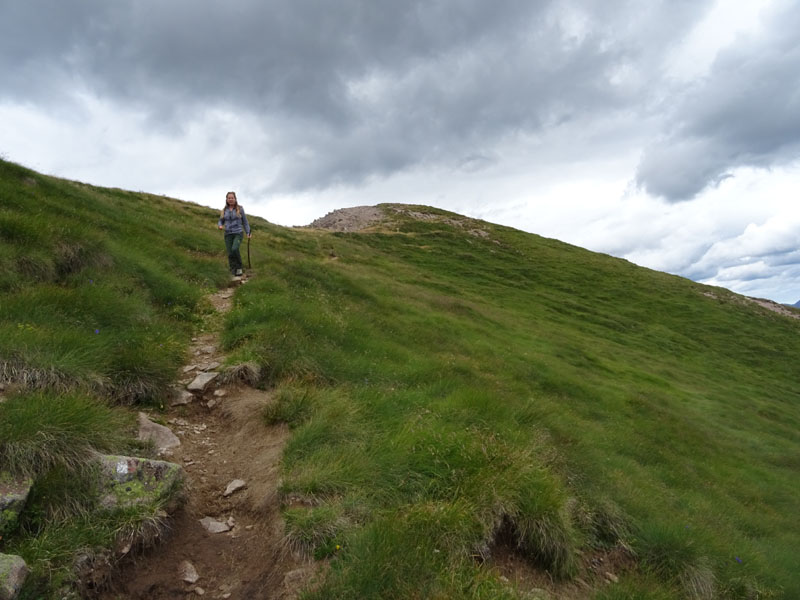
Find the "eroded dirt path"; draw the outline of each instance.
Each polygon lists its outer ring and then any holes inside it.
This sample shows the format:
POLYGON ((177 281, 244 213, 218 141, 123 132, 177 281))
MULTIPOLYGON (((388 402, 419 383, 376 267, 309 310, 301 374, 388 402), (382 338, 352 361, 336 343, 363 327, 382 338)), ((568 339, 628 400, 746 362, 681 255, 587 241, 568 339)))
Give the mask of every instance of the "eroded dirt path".
MULTIPOLYGON (((299 589, 313 576, 314 566, 291 554, 285 547, 278 495, 279 461, 289 433, 284 427, 267 427, 261 417, 263 406, 271 400, 268 393, 241 385, 221 386, 215 381, 189 404, 172 407, 161 417, 182 442, 166 459, 183 465, 186 472, 186 504, 172 517, 165 542, 141 555, 125 561, 111 587, 99 597, 106 600, 200 597, 218 599, 294 599, 299 589), (229 531, 211 534, 199 521, 207 517, 231 527, 229 531), (225 497, 226 488, 235 479, 243 480, 247 486, 225 497), (198 576, 196 582, 186 581, 186 562, 191 564, 198 576)), ((185 367, 183 384, 190 382, 198 373, 224 360, 215 332, 194 338, 190 355, 192 362, 185 367)), ((230 309, 234 289, 214 293, 210 299, 219 313, 230 309)))

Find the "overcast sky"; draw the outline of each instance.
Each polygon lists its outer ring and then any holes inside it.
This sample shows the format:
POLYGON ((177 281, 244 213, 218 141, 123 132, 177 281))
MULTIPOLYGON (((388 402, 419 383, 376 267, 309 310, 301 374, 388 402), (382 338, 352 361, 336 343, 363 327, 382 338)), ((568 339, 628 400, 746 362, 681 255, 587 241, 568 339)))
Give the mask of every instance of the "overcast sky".
POLYGON ((800 299, 800 4, 797 0, 309 0, 0 0, 0 156, 43 172, 95 184, 168 195, 217 208, 232 189, 249 212, 283 225, 304 225, 336 208, 385 202, 424 203, 529 231, 750 295, 791 303, 800 299))

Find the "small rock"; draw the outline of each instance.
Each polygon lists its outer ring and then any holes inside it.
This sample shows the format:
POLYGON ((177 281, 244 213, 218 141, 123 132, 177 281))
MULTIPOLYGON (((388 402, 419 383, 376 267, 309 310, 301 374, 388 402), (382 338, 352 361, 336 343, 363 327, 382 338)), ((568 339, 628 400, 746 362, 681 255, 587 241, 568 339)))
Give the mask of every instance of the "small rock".
POLYGON ((216 351, 216 346, 212 345, 205 345, 207 346, 202 346, 200 349, 201 352, 207 354, 214 354, 216 351))
POLYGON ((220 398, 225 396, 227 394, 226 390, 221 389, 218 389, 214 390, 213 395, 220 398))
POLYGON ((200 578, 195 567, 187 559, 181 562, 179 569, 179 574, 182 580, 188 583, 192 584, 197 582, 200 578))
POLYGON ((21 557, 14 555, 8 555, 0 553, 0 599, 5 600, 13 600, 17 597, 29 573, 29 570, 25 562, 21 557))
POLYGON ((606 578, 609 582, 615 583, 619 583, 619 578, 613 573, 609 572, 605 572, 604 574, 606 578))
POLYGON ((229 516, 229 517, 226 522, 230 529, 233 529, 235 526, 235 520, 233 516, 229 516))
POLYGON ((240 479, 235 479, 229 483, 223 495, 226 497, 230 496, 237 491, 246 488, 247 486, 246 482, 240 479))
POLYGON ((209 533, 216 534, 225 532, 230 531, 231 527, 227 523, 218 521, 210 517, 205 517, 199 521, 203 526, 209 533))
POLYGON ((215 369, 222 365, 221 364, 221 363, 217 361, 213 361, 215 362, 212 362, 202 366, 202 370, 205 371, 210 371, 215 369))
POLYGON ((168 427, 154 423, 149 419, 145 413, 139 412, 139 432, 138 439, 145 441, 152 441, 160 453, 178 446, 182 443, 168 427))
POLYGON ((197 369, 197 365, 187 365, 189 366, 185 366, 182 370, 183 373, 188 373, 196 369, 197 369))
POLYGON ((202 394, 211 382, 218 377, 218 373, 214 372, 204 372, 197 375, 192 382, 188 384, 187 389, 191 392, 196 392, 202 394))
POLYGON ((22 510, 26 502, 33 485, 33 480, 26 478, 16 478, 7 473, 0 472, 0 539, 4 534, 16 529, 18 515, 22 510))
POLYGON ((206 407, 210 409, 214 407, 217 403, 217 401, 213 399, 211 399, 206 403, 206 407))
POLYGON ((178 394, 177 398, 175 398, 170 402, 170 406, 174 407, 186 405, 192 402, 195 396, 190 392, 185 390, 181 390, 178 394))
POLYGON ((196 594, 199 596, 203 596, 205 594, 205 590, 203 588, 199 587, 195 587, 193 591, 196 594))

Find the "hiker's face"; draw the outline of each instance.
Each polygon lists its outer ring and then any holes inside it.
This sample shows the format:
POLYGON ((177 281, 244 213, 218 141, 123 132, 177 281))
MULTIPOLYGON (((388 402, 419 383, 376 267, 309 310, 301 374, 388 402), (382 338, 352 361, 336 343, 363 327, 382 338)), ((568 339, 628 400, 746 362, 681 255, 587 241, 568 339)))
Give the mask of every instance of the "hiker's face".
POLYGON ((234 195, 232 194, 228 194, 226 198, 226 204, 230 206, 234 206, 236 203, 236 199, 234 195))

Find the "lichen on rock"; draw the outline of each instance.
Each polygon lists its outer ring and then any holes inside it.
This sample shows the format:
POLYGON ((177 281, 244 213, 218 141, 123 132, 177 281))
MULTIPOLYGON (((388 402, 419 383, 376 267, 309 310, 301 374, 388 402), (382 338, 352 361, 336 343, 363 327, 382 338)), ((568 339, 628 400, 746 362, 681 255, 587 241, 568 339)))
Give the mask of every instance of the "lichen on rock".
POLYGON ((103 477, 103 488, 101 496, 101 505, 106 508, 124 507, 154 501, 169 501, 183 482, 183 469, 177 464, 163 461, 124 456, 102 455, 100 460, 103 477))

